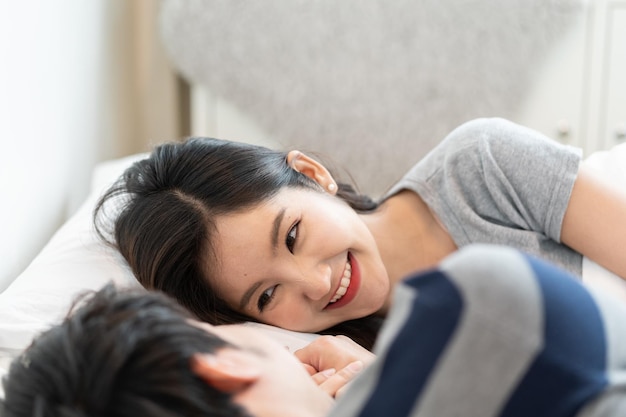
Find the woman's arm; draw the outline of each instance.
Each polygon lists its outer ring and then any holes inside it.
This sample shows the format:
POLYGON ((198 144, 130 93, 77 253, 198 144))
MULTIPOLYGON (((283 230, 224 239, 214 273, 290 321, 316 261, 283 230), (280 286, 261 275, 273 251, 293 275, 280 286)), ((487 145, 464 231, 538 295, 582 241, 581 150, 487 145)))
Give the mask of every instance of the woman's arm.
POLYGON ((338 335, 340 336, 320 336, 308 345, 301 349, 295 352, 295 356, 303 363, 310 373, 315 372, 320 372, 329 369, 341 369, 355 361, 361 361, 367 366, 375 359, 375 355, 346 336, 338 335))
POLYGON ((580 168, 579 173, 573 188, 569 204, 564 217, 561 234, 562 242, 577 251, 626 280, 626 190, 620 189, 617 185, 607 181, 596 171, 583 163, 580 168))
POLYGON ((343 394, 354 377, 365 367, 371 364, 376 356, 349 338, 341 336, 321 336, 305 347, 295 352, 295 356, 300 360, 319 387, 333 397, 338 398, 343 394))

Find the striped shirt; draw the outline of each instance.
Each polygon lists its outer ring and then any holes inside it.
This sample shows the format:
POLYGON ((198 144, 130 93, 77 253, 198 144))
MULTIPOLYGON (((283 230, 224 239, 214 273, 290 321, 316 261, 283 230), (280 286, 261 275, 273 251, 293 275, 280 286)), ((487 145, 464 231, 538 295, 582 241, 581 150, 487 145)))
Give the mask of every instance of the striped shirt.
POLYGON ((474 245, 462 249, 444 261, 438 269, 411 277, 396 288, 393 306, 375 348, 378 358, 352 385, 331 413, 331 417, 371 416, 408 417, 509 417, 626 416, 626 304, 607 295, 587 288, 567 272, 543 261, 510 248, 486 245, 474 245))

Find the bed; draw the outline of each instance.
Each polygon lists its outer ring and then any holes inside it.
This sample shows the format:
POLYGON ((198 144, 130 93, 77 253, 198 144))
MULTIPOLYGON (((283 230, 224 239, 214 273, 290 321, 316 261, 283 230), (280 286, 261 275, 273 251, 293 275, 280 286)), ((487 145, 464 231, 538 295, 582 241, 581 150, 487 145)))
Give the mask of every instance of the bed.
MULTIPOLYGON (((120 254, 100 240, 96 234, 92 224, 92 211, 99 196, 119 175, 131 163, 145 156, 145 154, 138 154, 118 159, 104 162, 97 165, 93 173, 90 193, 77 212, 60 228, 27 268, 0 295, 0 377, 5 374, 11 359, 28 346, 34 336, 63 318, 76 298, 83 293, 98 289, 107 283, 112 282, 121 287, 140 287, 120 254)), ((279 340, 292 351, 313 339, 315 335, 292 332, 257 323, 249 323, 279 340)))
MULTIPOLYGON (((91 193, 76 214, 63 225, 23 273, 22 272, 0 296, 0 375, 4 374, 11 359, 27 346, 38 333, 57 322, 64 317, 76 296, 84 292, 97 289, 110 281, 121 287, 139 287, 123 259, 116 251, 99 240, 92 226, 91 212, 98 197, 119 175, 133 161, 143 158, 145 153, 100 163, 94 171, 91 183, 91 193)), ((593 153, 587 160, 608 178, 626 183, 626 143, 615 146, 612 150, 593 153)), ((586 258, 583 264, 583 280, 594 286, 604 289, 626 299, 626 285, 622 280, 586 258)), ((316 335, 288 331, 260 324, 251 324, 277 339, 292 351, 312 340, 316 335)))

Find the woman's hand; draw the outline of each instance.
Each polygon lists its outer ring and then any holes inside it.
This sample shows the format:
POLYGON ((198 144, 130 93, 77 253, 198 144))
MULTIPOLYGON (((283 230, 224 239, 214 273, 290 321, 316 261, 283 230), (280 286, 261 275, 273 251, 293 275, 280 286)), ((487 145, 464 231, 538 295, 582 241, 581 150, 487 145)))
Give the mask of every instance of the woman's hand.
POLYGON ((338 372, 333 368, 332 368, 313 374, 312 378, 318 385, 321 389, 331 396, 336 399, 343 395, 349 384, 361 371, 364 367, 363 361, 358 360, 349 364, 338 372))
POLYGON ((375 355, 345 336, 320 336, 307 346, 295 352, 295 356, 299 359, 321 388, 331 395, 336 398, 341 395, 350 381, 364 368, 373 362, 375 355))

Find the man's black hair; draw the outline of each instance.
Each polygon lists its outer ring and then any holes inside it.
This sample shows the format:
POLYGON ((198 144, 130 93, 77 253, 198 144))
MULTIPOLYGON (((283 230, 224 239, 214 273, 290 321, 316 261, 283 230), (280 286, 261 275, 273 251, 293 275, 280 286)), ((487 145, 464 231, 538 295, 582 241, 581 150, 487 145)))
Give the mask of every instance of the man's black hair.
POLYGON ((12 362, 8 375, 2 380, 6 398, 0 402, 0 415, 4 417, 115 417, 160 416, 164 417, 195 416, 250 416, 247 412, 232 402, 230 396, 213 388, 190 371, 190 361, 193 354, 200 352, 210 353, 226 345, 225 341, 189 323, 190 313, 164 294, 142 290, 119 290, 110 285, 82 300, 63 322, 38 336, 24 352, 12 362))

